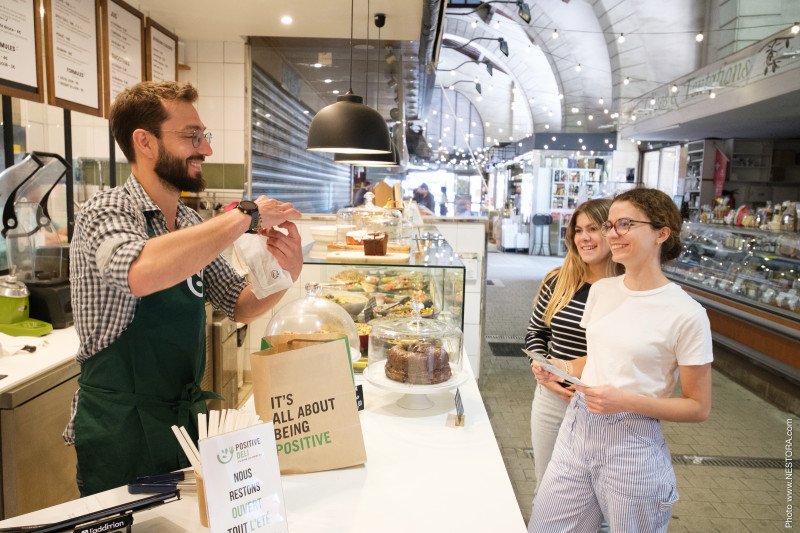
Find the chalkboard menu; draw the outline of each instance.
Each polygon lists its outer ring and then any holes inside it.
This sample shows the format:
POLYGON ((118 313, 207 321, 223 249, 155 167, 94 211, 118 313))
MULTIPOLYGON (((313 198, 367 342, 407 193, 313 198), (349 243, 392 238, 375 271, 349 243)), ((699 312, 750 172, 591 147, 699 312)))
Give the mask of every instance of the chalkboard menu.
POLYGON ((145 72, 145 44, 144 15, 137 11, 121 0, 102 0, 104 18, 103 31, 104 54, 103 59, 106 86, 104 91, 105 97, 105 116, 108 117, 111 104, 119 93, 125 89, 144 80, 145 72))
POLYGON ((3 0, 0 4, 0 94, 41 102, 44 100, 42 77, 41 46, 41 28, 38 10, 38 0, 3 0))
POLYGON ((148 17, 146 29, 146 75, 148 81, 177 81, 178 49, 178 37, 148 17))
POLYGON ((48 104, 96 116, 102 116, 102 104, 100 98, 101 87, 100 44, 100 27, 99 0, 44 0, 46 49, 48 77, 48 104))

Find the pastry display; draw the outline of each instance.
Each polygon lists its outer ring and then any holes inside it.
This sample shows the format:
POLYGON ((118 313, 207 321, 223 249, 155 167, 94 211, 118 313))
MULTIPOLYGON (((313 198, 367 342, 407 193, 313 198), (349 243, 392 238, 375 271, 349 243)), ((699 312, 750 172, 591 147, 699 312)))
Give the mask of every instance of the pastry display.
MULTIPOLYGON (((785 315, 787 311, 798 313, 796 289, 800 289, 800 236, 796 233, 736 228, 729 226, 720 226, 686 223, 682 230, 681 239, 684 249, 678 258, 663 267, 670 277, 710 292, 731 297, 764 310, 783 310, 778 312, 785 315)), ((767 218, 766 208, 759 208, 762 224, 766 226, 775 221, 767 218)))
POLYGON ((385 370, 386 377, 394 381, 416 384, 436 384, 448 380, 452 374, 449 362, 449 356, 446 350, 440 346, 435 346, 431 343, 404 343, 395 345, 389 350, 385 370))

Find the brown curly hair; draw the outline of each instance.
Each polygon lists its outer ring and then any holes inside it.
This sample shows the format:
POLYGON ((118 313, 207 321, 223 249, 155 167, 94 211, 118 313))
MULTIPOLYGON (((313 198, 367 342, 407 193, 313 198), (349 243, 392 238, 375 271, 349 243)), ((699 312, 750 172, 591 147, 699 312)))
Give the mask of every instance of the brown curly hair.
POLYGON ((682 218, 677 207, 671 198, 664 192, 656 189, 644 188, 636 188, 620 193, 614 198, 613 203, 627 201, 644 213, 656 229, 667 227, 671 230, 669 237, 661 246, 661 254, 660 259, 661 263, 677 258, 682 250, 680 238, 682 223, 682 218))
POLYGON ((125 89, 115 99, 110 111, 110 126, 114 137, 130 164, 135 162, 135 155, 132 136, 135 129, 143 129, 152 133, 159 138, 158 130, 169 117, 166 109, 163 104, 164 101, 177 101, 193 103, 198 99, 198 91, 189 83, 182 84, 172 81, 158 82, 146 81, 125 89))

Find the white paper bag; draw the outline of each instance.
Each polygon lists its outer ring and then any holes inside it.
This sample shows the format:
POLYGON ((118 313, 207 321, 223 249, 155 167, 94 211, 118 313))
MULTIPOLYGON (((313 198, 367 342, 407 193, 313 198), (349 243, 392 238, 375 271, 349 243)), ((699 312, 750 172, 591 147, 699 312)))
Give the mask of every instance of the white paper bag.
POLYGON ((293 281, 289 272, 283 269, 275 258, 267 249, 265 236, 245 233, 234 242, 234 249, 241 264, 245 266, 250 274, 250 279, 253 289, 253 293, 259 300, 277 292, 287 289, 292 286, 293 281))

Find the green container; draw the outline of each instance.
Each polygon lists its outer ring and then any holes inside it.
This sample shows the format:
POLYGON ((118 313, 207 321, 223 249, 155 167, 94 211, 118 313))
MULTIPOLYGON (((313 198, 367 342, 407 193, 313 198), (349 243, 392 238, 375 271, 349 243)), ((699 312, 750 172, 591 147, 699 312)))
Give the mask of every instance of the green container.
POLYGON ((14 275, 8 275, 0 278, 0 324, 9 324, 23 321, 29 318, 29 291, 23 282, 18 281, 14 275))

